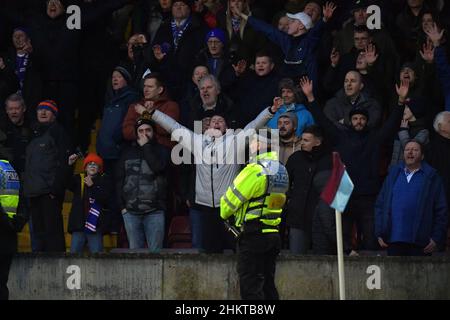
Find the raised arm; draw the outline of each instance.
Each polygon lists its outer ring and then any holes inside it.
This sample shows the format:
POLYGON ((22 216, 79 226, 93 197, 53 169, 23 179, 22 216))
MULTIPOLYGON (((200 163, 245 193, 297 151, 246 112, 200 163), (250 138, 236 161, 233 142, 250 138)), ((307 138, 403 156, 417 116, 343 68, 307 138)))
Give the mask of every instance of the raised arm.
POLYGON ((400 86, 396 85, 396 90, 399 98, 398 101, 397 106, 394 107, 393 110, 386 121, 383 125, 378 132, 378 142, 382 143, 390 139, 393 139, 396 133, 399 129, 400 122, 404 113, 406 97, 407 97, 409 89, 409 81, 402 81, 400 86))
POLYGON ((191 153, 195 150, 201 150, 202 146, 202 135, 193 132, 187 128, 183 126, 172 118, 161 112, 157 110, 153 110, 152 119, 154 121, 164 129, 171 134, 173 140, 179 143, 191 153))
POLYGON ((263 21, 253 17, 247 15, 241 12, 237 7, 232 8, 235 15, 239 16, 243 19, 248 21, 249 25, 255 30, 265 34, 270 40, 280 46, 284 53, 286 54, 288 48, 290 44, 290 36, 284 32, 281 31, 269 24, 263 21))
MULTIPOLYGON (((248 133, 247 130, 253 129, 257 130, 265 126, 270 119, 272 119, 275 114, 280 108, 283 104, 282 98, 276 96, 273 100, 273 106, 266 108, 252 121, 245 126, 244 129, 237 134, 237 138, 240 139, 248 133)), ((245 152, 245 144, 238 144, 238 151, 237 149, 238 154, 245 152)))
POLYGON ((313 84, 311 80, 307 77, 303 77, 300 81, 300 86, 302 91, 307 99, 308 103, 306 103, 306 106, 312 115, 317 124, 327 133, 328 137, 336 143, 336 139, 341 135, 341 131, 332 121, 327 118, 316 101, 313 92, 313 84))

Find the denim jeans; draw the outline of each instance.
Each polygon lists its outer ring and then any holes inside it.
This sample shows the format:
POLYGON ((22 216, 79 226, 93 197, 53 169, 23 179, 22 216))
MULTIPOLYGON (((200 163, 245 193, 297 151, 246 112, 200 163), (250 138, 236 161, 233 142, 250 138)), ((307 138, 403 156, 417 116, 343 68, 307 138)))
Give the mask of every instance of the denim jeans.
POLYGON ((202 211, 190 208, 189 212, 191 225, 192 241, 192 247, 198 249, 203 249, 203 234, 204 214, 202 211))
POLYGON ((138 249, 145 248, 145 243, 146 241, 150 252, 158 252, 163 246, 164 234, 165 230, 164 228, 165 222, 164 211, 160 210, 147 214, 135 214, 127 211, 123 216, 126 231, 129 243, 130 249, 138 249))
POLYGON ((309 233, 301 229, 291 227, 289 231, 289 236, 290 252, 294 254, 307 254, 311 244, 311 237, 309 233))
POLYGON ((91 253, 97 253, 103 251, 103 237, 101 233, 93 233, 77 232, 73 232, 71 239, 71 250, 70 248, 71 253, 82 253, 85 246, 86 242, 91 253))

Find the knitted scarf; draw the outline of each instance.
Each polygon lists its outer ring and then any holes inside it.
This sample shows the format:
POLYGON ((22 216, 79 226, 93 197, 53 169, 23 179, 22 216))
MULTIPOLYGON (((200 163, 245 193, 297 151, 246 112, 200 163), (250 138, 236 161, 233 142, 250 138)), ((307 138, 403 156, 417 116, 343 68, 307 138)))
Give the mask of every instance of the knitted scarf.
POLYGON ((179 43, 185 31, 190 24, 192 19, 191 16, 185 21, 185 22, 178 27, 174 19, 172 19, 171 24, 172 31, 174 44, 175 50, 177 50, 179 43))

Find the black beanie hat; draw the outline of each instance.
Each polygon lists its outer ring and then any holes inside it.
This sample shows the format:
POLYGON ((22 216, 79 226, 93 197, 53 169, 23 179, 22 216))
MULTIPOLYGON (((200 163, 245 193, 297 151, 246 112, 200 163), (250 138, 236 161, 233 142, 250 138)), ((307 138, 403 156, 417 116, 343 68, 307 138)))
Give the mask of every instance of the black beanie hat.
POLYGON ((121 66, 116 66, 114 69, 114 71, 116 71, 120 73, 127 83, 127 85, 130 85, 131 83, 132 78, 131 75, 127 69, 121 66))
POLYGON ((351 121, 352 116, 357 114, 364 115, 366 118, 368 122, 369 118, 369 114, 367 110, 368 109, 357 107, 351 110, 349 114, 349 118, 351 121))
POLYGON ((155 122, 150 119, 146 117, 141 117, 140 119, 139 117, 135 124, 135 130, 136 134, 139 127, 145 124, 150 125, 155 133, 156 129, 156 125, 155 122))

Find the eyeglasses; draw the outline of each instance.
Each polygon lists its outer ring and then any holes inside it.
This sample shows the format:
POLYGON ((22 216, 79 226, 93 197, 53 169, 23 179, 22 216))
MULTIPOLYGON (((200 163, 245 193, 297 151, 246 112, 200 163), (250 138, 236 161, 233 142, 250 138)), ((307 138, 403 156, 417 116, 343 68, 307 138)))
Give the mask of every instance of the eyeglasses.
POLYGON ((222 43, 221 41, 217 40, 208 40, 207 43, 211 45, 218 45, 222 43))
POLYGON ((100 166, 96 163, 94 162, 90 162, 86 165, 90 167, 94 167, 98 168, 100 166))
POLYGON ((171 6, 174 7, 188 7, 184 2, 178 1, 176 2, 171 6))

